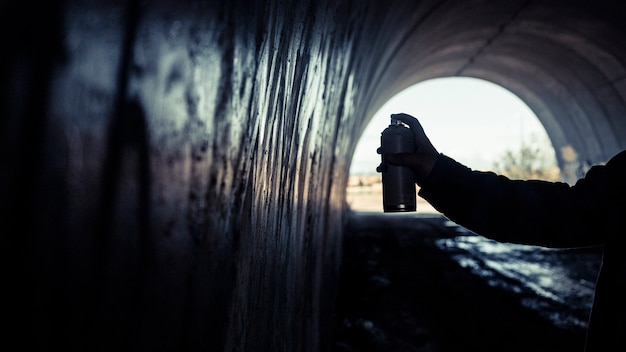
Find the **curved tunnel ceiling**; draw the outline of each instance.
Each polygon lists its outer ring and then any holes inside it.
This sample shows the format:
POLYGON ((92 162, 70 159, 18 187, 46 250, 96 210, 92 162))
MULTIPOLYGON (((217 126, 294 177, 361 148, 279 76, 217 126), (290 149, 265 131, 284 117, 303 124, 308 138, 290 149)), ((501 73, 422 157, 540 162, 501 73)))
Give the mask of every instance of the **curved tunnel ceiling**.
POLYGON ((371 116, 386 100, 406 87, 431 78, 455 76, 466 76, 488 80, 508 89, 520 97, 535 113, 544 126, 556 149, 558 162, 562 169, 576 169, 582 162, 595 163, 604 162, 618 151, 626 148, 626 57, 625 26, 623 6, 606 3, 590 6, 589 2, 569 2, 566 10, 559 2, 507 1, 486 3, 481 1, 463 2, 433 2, 430 8, 413 11, 413 25, 391 52, 388 67, 379 74, 380 82, 372 94, 377 97, 366 115, 371 116))

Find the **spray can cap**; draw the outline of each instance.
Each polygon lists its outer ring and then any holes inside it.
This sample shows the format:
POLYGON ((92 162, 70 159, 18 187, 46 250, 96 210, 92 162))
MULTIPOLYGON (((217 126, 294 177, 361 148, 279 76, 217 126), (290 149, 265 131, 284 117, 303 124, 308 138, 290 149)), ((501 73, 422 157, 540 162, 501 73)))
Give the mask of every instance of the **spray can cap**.
POLYGON ((400 120, 393 118, 391 118, 391 125, 402 125, 402 122, 400 120))

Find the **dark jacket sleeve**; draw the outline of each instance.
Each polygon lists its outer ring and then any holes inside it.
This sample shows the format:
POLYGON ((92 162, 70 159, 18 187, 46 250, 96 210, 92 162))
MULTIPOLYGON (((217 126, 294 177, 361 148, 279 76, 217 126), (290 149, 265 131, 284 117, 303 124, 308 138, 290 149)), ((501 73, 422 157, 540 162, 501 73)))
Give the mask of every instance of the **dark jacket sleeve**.
POLYGON ((585 177, 572 186, 565 183, 534 180, 512 180, 491 172, 474 171, 444 155, 440 155, 431 173, 422 184, 419 194, 451 220, 479 234, 498 241, 552 247, 576 247, 602 244, 605 240, 607 214, 614 213, 607 210, 626 200, 617 198, 616 187, 620 187, 623 197, 623 177, 626 164, 626 152, 622 152, 605 165, 592 167, 585 177))

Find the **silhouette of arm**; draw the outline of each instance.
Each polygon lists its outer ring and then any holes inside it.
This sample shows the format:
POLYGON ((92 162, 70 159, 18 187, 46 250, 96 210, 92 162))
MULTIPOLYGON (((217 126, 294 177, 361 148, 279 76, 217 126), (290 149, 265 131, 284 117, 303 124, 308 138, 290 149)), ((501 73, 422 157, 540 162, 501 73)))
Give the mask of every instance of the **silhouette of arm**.
POLYGON ((552 247, 577 247, 604 244, 606 216, 611 213, 607 208, 625 202, 616 195, 624 194, 622 182, 626 163, 626 152, 621 152, 604 166, 594 166, 585 177, 572 186, 565 183, 530 180, 512 180, 491 172, 474 171, 442 154, 437 159, 430 173, 422 183, 419 194, 436 208, 453 221, 481 235, 498 241, 552 247), (621 191, 616 193, 616 187, 621 187, 621 191))

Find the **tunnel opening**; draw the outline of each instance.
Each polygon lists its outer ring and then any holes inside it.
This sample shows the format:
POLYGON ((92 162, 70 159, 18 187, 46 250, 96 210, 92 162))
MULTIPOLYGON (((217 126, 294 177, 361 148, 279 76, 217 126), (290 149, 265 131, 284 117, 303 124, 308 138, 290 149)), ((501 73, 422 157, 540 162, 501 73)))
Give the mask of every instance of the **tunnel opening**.
MULTIPOLYGON (((391 113, 405 112, 418 118, 438 151, 450 156, 473 169, 503 173, 511 178, 540 179, 555 181, 562 179, 556 156, 556 152, 544 127, 533 111, 516 95, 502 86, 483 79, 468 77, 442 77, 421 82, 407 88, 393 97, 374 114, 365 128, 355 149, 350 168, 350 175, 346 192, 346 199, 351 210, 359 212, 382 212, 382 184, 380 173, 375 171, 380 162, 380 156, 375 151, 380 145, 380 134, 389 123, 391 113)), ((417 213, 439 213, 418 196, 417 213)))

